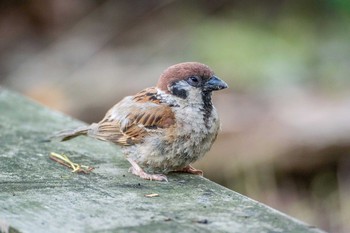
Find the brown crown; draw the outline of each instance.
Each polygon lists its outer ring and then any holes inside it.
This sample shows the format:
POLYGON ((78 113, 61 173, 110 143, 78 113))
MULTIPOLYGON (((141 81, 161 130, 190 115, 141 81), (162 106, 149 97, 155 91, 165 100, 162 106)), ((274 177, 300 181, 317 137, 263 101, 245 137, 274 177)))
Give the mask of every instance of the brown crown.
POLYGON ((196 62, 187 62, 183 63, 179 63, 169 67, 161 74, 158 82, 157 87, 161 90, 168 92, 168 87, 170 84, 180 80, 183 80, 191 76, 199 76, 203 78, 204 79, 209 79, 212 75, 213 77, 214 73, 207 65, 196 62))

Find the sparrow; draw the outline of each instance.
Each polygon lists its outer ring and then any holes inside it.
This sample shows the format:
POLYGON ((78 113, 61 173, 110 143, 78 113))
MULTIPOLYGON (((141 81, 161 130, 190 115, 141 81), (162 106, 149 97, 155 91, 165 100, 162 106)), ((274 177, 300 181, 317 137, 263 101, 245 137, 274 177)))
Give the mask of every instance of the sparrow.
POLYGON ((161 74, 156 86, 145 89, 132 96, 127 96, 111 108, 100 122, 70 130, 61 131, 55 136, 64 141, 82 135, 105 141, 108 141, 121 146, 124 155, 131 165, 129 172, 144 179, 162 181, 167 181, 166 174, 170 172, 185 172, 198 175, 203 175, 202 171, 194 168, 190 165, 205 155, 210 149, 218 134, 220 127, 219 117, 215 108, 212 103, 212 92, 229 87, 223 80, 219 79, 207 65, 196 62, 184 62, 169 67, 161 74))

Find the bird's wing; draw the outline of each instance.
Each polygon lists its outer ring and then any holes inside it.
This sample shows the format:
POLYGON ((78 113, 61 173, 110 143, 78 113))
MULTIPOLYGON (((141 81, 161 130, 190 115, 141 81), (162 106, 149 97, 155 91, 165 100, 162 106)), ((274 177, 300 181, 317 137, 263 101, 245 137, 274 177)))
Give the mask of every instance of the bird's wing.
POLYGON ((92 128, 90 135, 99 139, 109 141, 123 145, 131 145, 142 142, 147 134, 159 132, 175 124, 175 119, 174 114, 170 106, 161 102, 157 97, 157 90, 154 88, 149 88, 140 92, 134 96, 125 98, 108 111, 104 119, 92 128))

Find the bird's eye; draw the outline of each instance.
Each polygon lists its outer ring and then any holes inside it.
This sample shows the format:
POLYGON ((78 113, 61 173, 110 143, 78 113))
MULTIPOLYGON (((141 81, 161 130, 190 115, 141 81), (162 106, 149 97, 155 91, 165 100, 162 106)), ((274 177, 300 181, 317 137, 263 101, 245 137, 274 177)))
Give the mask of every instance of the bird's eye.
POLYGON ((190 86, 199 87, 201 85, 201 81, 200 77, 196 76, 190 76, 187 80, 188 84, 192 85, 190 86))
POLYGON ((191 79, 191 81, 195 83, 198 83, 199 81, 199 79, 197 77, 193 76, 189 78, 191 79))

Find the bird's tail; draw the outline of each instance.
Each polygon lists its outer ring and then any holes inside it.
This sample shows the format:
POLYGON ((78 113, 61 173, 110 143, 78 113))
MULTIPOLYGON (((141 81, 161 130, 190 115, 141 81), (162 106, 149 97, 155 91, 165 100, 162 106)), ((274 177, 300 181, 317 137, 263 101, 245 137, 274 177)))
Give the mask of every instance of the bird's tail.
POLYGON ((89 128, 89 126, 84 126, 71 130, 67 130, 61 131, 55 134, 50 137, 50 140, 55 138, 61 140, 59 141, 64 141, 69 140, 78 136, 83 135, 87 135, 89 128))

